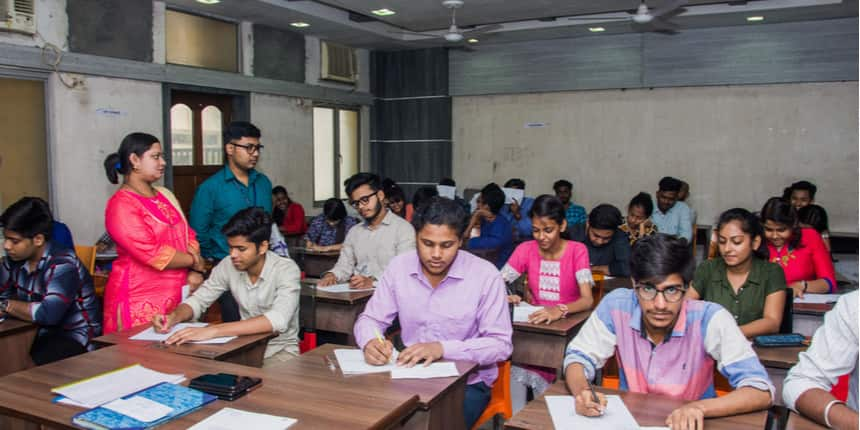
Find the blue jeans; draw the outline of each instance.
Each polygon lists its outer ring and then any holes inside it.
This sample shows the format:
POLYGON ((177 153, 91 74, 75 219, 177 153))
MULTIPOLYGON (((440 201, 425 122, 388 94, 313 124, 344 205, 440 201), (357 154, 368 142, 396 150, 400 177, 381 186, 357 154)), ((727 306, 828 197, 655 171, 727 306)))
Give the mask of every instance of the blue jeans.
POLYGON ((491 389, 482 382, 467 385, 465 391, 465 395, 463 408, 466 425, 466 429, 471 429, 480 416, 484 411, 491 397, 491 389))

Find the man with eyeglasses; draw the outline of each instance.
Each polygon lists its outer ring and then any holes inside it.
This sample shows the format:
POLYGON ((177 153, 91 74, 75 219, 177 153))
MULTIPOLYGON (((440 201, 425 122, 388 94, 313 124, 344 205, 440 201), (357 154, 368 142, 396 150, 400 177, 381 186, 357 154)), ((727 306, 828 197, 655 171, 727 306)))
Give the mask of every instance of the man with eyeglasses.
MULTIPOLYGON (((197 234, 202 257, 215 261, 220 261, 230 253, 226 237, 220 232, 233 215, 244 209, 251 207, 261 207, 268 213, 272 213, 272 184, 268 177, 255 169, 264 148, 260 141, 261 133, 259 129, 248 121, 232 121, 223 132, 224 140, 225 166, 202 183, 197 189, 191 206, 189 222, 197 234)), ((226 322, 239 321, 240 317, 238 306, 228 290, 219 300, 222 320, 226 322)))
POLYGON ((415 250, 415 231, 411 224, 387 209, 384 203, 385 196, 379 176, 371 173, 362 172, 354 175, 345 181, 345 190, 350 199, 349 203, 359 214, 364 219, 363 223, 350 229, 345 238, 338 261, 332 269, 323 276, 319 283, 320 287, 349 282, 351 289, 366 289, 373 288, 374 283, 381 275, 392 258, 406 252, 415 250))
POLYGON ((632 250, 631 269, 635 289, 617 289, 604 298, 568 346, 564 363, 566 384, 575 397, 575 413, 587 416, 600 416, 607 405, 605 396, 598 392, 594 398, 588 382, 614 353, 619 365, 620 389, 632 392, 658 394, 688 401, 685 405, 673 411, 665 421, 671 429, 702 429, 706 418, 733 415, 769 408, 773 398, 774 388, 764 368, 729 312, 717 304, 683 299, 692 273, 693 260, 686 241, 664 234, 657 234, 637 241, 632 250), (714 363, 735 390, 717 399, 713 383, 714 363))

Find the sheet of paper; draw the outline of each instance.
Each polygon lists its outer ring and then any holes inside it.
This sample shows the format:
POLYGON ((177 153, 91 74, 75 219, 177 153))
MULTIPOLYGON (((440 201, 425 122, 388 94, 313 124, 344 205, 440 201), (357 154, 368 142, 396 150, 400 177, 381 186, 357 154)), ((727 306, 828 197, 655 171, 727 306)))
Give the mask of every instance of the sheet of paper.
POLYGON ((68 398, 79 405, 90 408, 94 408, 111 401, 137 392, 163 382, 179 383, 185 380, 184 374, 169 374, 158 372, 137 364, 69 384, 53 388, 52 392, 68 398))
POLYGON ((181 293, 181 300, 184 301, 190 296, 190 286, 186 284, 182 286, 181 293))
POLYGON ((440 185, 436 186, 439 196, 454 200, 456 195, 456 187, 450 186, 440 185))
POLYGON ((397 367, 391 370, 391 379, 424 379, 450 377, 455 376, 459 376, 459 372, 454 362, 434 362, 429 366, 425 366, 420 363, 410 368, 402 367, 397 367))
MULTIPOLYGON (((352 289, 349 287, 349 283, 342 283, 340 284, 336 284, 329 286, 317 286, 318 290, 333 293, 347 293, 365 291, 371 291, 376 288, 364 289, 352 289)), ((374 283, 375 288, 376 283, 374 283)))
POLYGON ((670 428, 669 427, 661 426, 642 426, 638 428, 640 429, 638 430, 670 430, 670 428))
POLYGON ((521 303, 514 307, 513 322, 528 322, 528 316, 537 311, 544 308, 540 306, 533 306, 525 302, 521 302, 521 303))
POLYGON ((807 293, 801 298, 795 298, 794 303, 816 304, 820 304, 833 303, 837 302, 840 296, 839 294, 821 294, 807 293))
POLYGON ((188 428, 188 430, 232 430, 244 428, 258 430, 283 430, 288 428, 298 421, 292 418, 244 411, 231 408, 224 408, 196 424, 188 428))
POLYGON ((396 368, 397 351, 395 350, 390 363, 380 366, 371 365, 365 362, 363 351, 356 349, 336 349, 334 352, 339 366, 344 375, 353 375, 375 373, 381 373, 390 371, 396 368))
MULTIPOLYGON (((207 323, 197 322, 193 322, 191 323, 181 323, 177 324, 167 333, 158 333, 151 327, 129 338, 130 340, 151 341, 165 341, 176 332, 185 328, 200 327, 204 327, 208 325, 207 323)), ((194 341, 191 343, 204 344, 221 344, 226 343, 236 338, 236 336, 228 336, 199 341, 194 341)))
POLYGON ((143 422, 152 422, 164 417, 171 413, 173 409, 167 406, 152 400, 139 396, 135 396, 127 399, 117 399, 103 405, 103 407, 143 422))
POLYGON ((639 426, 619 396, 615 395, 607 395, 607 406, 602 417, 587 417, 576 414, 573 396, 545 396, 546 401, 555 429, 596 428, 601 428, 617 430, 638 430, 639 426))
POLYGON ((513 188, 503 188, 503 192, 505 193, 505 204, 510 204, 515 200, 521 204, 523 200, 524 194, 524 190, 517 189, 513 188))

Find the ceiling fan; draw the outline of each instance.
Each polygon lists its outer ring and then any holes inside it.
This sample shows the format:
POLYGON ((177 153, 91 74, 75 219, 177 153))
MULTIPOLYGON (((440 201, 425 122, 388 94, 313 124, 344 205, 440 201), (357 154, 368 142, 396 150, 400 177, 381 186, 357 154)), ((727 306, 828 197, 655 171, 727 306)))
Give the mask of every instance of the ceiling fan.
MULTIPOLYGON (((627 18, 620 18, 616 16, 606 18, 605 21, 625 21, 629 20, 634 29, 638 31, 652 31, 671 34, 677 33, 681 29, 679 25, 668 20, 686 11, 684 7, 688 2, 688 0, 668 0, 661 5, 654 8, 649 8, 645 0, 641 0, 639 6, 634 13, 629 13, 627 18)), ((602 20, 601 16, 581 16, 579 17, 570 17, 569 20, 579 20, 598 21, 602 20)))
POLYGON ((464 6, 464 0, 442 0, 442 6, 451 10, 451 25, 445 33, 440 35, 438 32, 423 32, 401 31, 390 31, 390 33, 420 36, 441 37, 446 41, 453 44, 457 44, 466 41, 471 38, 485 33, 503 28, 502 24, 494 24, 476 27, 466 30, 457 26, 456 19, 456 10, 464 6))

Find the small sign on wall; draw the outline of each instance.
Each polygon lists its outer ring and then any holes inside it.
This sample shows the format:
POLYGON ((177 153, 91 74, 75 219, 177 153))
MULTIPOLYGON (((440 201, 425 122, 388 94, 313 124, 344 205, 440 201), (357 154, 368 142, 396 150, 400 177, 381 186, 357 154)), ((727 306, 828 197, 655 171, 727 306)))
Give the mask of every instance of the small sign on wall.
POLYGON ((546 127, 550 124, 549 123, 541 122, 529 122, 525 123, 525 128, 541 128, 546 127))

